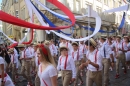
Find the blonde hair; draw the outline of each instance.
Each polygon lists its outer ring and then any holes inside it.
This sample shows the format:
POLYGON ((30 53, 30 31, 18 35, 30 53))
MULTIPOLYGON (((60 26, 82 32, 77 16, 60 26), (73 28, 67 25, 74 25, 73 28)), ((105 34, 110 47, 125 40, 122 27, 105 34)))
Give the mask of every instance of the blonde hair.
POLYGON ((44 59, 48 62, 52 64, 56 67, 56 64, 53 57, 52 56, 50 50, 47 46, 44 45, 44 47, 47 51, 47 55, 45 55, 41 47, 38 48, 40 52, 40 53, 44 59))

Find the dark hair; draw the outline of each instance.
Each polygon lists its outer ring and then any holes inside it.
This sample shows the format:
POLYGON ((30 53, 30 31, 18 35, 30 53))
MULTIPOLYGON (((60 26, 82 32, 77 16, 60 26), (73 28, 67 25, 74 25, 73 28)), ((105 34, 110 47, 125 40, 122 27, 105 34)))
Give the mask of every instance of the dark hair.
POLYGON ((85 42, 86 47, 87 46, 90 45, 88 46, 93 46, 93 48, 95 48, 92 43, 88 40, 85 42))
POLYGON ((107 41, 106 40, 105 38, 99 38, 102 39, 103 41, 107 41))
POLYGON ((4 55, 4 48, 1 48, 0 46, 0 56, 3 57, 4 55))

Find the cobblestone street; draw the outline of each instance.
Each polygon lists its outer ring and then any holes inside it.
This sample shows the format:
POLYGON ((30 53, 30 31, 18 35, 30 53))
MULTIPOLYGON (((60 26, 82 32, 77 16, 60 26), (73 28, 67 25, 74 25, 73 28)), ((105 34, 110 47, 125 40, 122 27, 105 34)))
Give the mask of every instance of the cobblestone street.
MULTIPOLYGON (((123 71, 120 67, 120 78, 119 79, 115 79, 115 70, 111 71, 110 72, 110 82, 109 86, 130 86, 130 71, 129 69, 127 74, 123 74, 123 71)), ((17 86, 26 86, 27 83, 25 79, 23 82, 17 82, 19 83, 15 85, 17 86)), ((58 86, 62 86, 62 81, 60 76, 62 75, 59 74, 58 82, 58 86)), ((86 79, 85 77, 86 75, 84 72, 84 78, 83 76, 84 84, 84 85, 81 86, 86 86, 86 82, 85 84, 86 79)), ((69 86, 74 86, 72 85, 71 85, 69 86)), ((95 85, 94 85, 92 86, 97 86, 95 85)), ((33 79, 34 81, 34 78, 33 79)))

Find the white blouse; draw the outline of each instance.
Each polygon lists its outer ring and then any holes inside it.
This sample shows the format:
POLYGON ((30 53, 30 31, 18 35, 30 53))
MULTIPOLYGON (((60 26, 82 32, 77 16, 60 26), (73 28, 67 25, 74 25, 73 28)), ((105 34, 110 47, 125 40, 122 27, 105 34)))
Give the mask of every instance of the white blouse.
POLYGON ((43 71, 42 70, 42 65, 40 63, 38 70, 38 75, 40 79, 41 85, 42 86, 52 86, 51 79, 51 77, 56 76, 57 76, 57 72, 56 68, 52 65, 48 65, 46 69, 43 71))

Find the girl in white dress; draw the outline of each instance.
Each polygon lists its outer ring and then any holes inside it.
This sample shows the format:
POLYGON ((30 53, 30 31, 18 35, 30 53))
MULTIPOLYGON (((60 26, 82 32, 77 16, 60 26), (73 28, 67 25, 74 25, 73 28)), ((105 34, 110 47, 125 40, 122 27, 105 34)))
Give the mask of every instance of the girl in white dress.
POLYGON ((7 73, 5 72, 6 68, 5 61, 1 56, 2 56, 2 50, 0 53, 0 86, 14 86, 14 85, 11 79, 7 73))
POLYGON ((124 36, 124 42, 127 46, 128 50, 125 54, 126 56, 126 63, 128 67, 129 70, 130 68, 130 45, 128 36, 124 36))
POLYGON ((40 62, 40 64, 38 70, 38 75, 40 79, 41 86, 57 86, 57 71, 55 67, 54 57, 53 59, 52 56, 51 56, 49 48, 43 45, 39 45, 39 47, 37 51, 37 56, 40 62))

